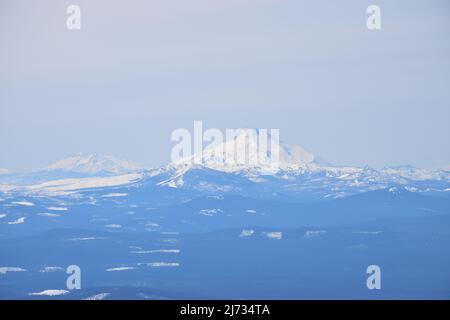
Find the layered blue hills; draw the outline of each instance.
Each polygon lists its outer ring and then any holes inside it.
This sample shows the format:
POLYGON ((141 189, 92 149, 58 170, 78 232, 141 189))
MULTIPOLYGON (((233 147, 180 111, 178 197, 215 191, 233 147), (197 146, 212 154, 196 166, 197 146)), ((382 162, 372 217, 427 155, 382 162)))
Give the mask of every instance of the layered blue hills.
POLYGON ((450 298, 450 186, 449 172, 443 169, 428 170, 409 167, 397 167, 380 169, 333 166, 314 157, 303 149, 293 152, 286 147, 279 171, 269 173, 261 167, 234 168, 206 162, 203 166, 177 162, 155 169, 148 169, 108 156, 78 154, 44 168, 28 173, 7 173, 0 176, 0 299, 334 299, 389 299, 450 298), (66 289, 66 267, 77 264, 82 270, 82 287, 79 291, 66 289), (368 290, 366 267, 378 264, 382 271, 382 290, 368 290), (297 160, 292 154, 302 154, 297 160))

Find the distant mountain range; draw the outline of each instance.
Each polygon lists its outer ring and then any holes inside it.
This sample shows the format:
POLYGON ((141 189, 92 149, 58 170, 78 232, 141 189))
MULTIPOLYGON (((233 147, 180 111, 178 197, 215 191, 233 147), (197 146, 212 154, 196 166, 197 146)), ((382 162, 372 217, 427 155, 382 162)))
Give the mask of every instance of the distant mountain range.
POLYGON ((192 162, 197 155, 154 169, 146 169, 108 155, 78 154, 36 171, 20 174, 3 171, 0 183, 0 299, 104 299, 231 298, 240 299, 263 298, 371 298, 448 298, 449 269, 450 173, 447 169, 427 170, 406 166, 381 169, 333 166, 300 147, 281 145, 279 170, 258 165, 246 166, 220 162, 216 156, 222 149, 220 145, 204 152, 201 165, 192 162), (373 263, 383 267, 383 290, 376 292, 366 289, 366 267, 373 263), (67 291, 65 267, 77 263, 82 269, 83 279, 82 290, 67 291))
POLYGON ((173 189, 178 189, 179 194, 189 193, 193 196, 217 194, 238 194, 250 197, 277 200, 300 201, 323 200, 343 197, 368 191, 396 187, 404 188, 410 192, 446 196, 450 195, 450 168, 445 167, 438 169, 422 169, 409 166, 388 167, 378 170, 368 167, 334 166, 301 147, 280 144, 280 162, 277 170, 259 165, 244 165, 220 161, 217 156, 223 151, 227 144, 238 142, 244 148, 251 150, 256 141, 249 139, 242 143, 243 136, 237 136, 234 140, 206 149, 202 153, 156 169, 146 169, 129 161, 116 159, 111 155, 102 155, 79 153, 52 164, 42 169, 27 173, 12 173, 4 169, 0 170, 0 192, 51 195, 68 195, 95 188, 115 188, 121 186, 127 186, 131 188, 152 187, 161 192, 173 193, 173 189))

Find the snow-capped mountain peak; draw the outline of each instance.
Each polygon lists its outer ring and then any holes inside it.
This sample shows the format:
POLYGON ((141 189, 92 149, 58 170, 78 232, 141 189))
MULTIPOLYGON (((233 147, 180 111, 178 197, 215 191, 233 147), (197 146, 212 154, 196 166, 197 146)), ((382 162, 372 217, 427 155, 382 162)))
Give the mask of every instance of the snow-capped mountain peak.
POLYGON ((84 153, 78 153, 49 165, 42 170, 47 171, 63 171, 90 174, 119 174, 137 171, 141 168, 137 165, 127 160, 118 159, 109 154, 103 155, 84 153))
MULTIPOLYGON (((186 181, 186 176, 190 172, 204 168, 224 173, 231 173, 240 175, 254 182, 260 181, 263 176, 271 176, 276 179, 286 180, 290 177, 299 176, 306 173, 321 173, 334 176, 351 175, 359 174, 362 169, 349 167, 335 167, 322 160, 301 146, 294 146, 279 142, 278 136, 272 136, 269 130, 247 129, 241 129, 236 135, 229 137, 223 142, 208 145, 200 152, 169 164, 166 168, 168 175, 157 185, 178 188, 184 186, 186 181)), ((207 183, 198 181, 195 183, 207 183)))
POLYGON ((220 171, 227 172, 249 171, 275 173, 281 170, 308 171, 316 170, 323 161, 317 161, 315 155, 300 146, 293 146, 278 142, 278 137, 273 137, 269 130, 265 131, 254 129, 242 129, 234 136, 230 137, 221 143, 206 146, 204 150, 182 160, 171 164, 173 167, 184 167, 201 166, 220 171))
POLYGON ((9 170, 4 168, 0 168, 0 175, 5 175, 10 173, 10 171, 9 170))

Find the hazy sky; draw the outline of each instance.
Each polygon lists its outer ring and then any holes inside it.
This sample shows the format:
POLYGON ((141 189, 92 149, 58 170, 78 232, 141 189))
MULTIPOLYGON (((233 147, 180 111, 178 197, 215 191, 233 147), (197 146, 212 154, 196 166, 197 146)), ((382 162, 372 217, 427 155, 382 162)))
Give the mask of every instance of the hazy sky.
POLYGON ((174 129, 184 127, 192 130, 194 120, 203 120, 205 126, 222 129, 242 127, 279 128, 281 139, 292 144, 299 144, 331 163, 380 167, 387 165, 410 164, 418 166, 436 166, 450 163, 450 3, 446 0, 365 1, 233 0, 148 0, 139 1, 81 0, 59 1, 0 0, 0 167, 18 171, 35 169, 73 153, 82 152, 110 153, 149 166, 156 166, 169 161, 171 147, 170 134, 174 129), (382 31, 369 31, 366 27, 366 9, 371 3, 381 6, 382 31), (70 3, 81 6, 81 31, 69 31, 66 27, 66 8, 70 3))

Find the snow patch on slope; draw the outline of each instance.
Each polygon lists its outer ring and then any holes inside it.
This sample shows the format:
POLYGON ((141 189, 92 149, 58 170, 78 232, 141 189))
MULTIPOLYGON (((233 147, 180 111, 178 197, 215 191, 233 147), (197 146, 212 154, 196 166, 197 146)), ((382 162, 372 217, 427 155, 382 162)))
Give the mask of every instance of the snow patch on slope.
POLYGON ((32 207, 30 206, 35 206, 35 204, 31 202, 27 201, 16 201, 14 202, 11 203, 17 205, 32 207))
POLYGON ((104 300, 108 295, 109 297, 110 293, 101 293, 94 295, 86 298, 85 300, 104 300))
POLYGON ((50 289, 48 289, 43 291, 34 293, 29 293, 30 296, 56 296, 68 294, 69 292, 68 290, 50 289))
POLYGON ((0 274, 5 274, 9 272, 24 272, 27 270, 19 267, 0 267, 0 274))
POLYGON ((66 179, 50 181, 35 185, 32 185, 18 188, 19 190, 54 195, 65 195, 79 190, 104 187, 112 187, 132 183, 142 178, 142 174, 135 173, 129 174, 106 177, 97 177, 74 179, 66 179))
POLYGON ((8 222, 9 225, 14 225, 21 224, 25 222, 26 217, 21 217, 11 222, 8 222))
POLYGON ((264 232, 263 235, 264 235, 268 238, 270 239, 281 240, 283 236, 282 233, 283 232, 264 232))

